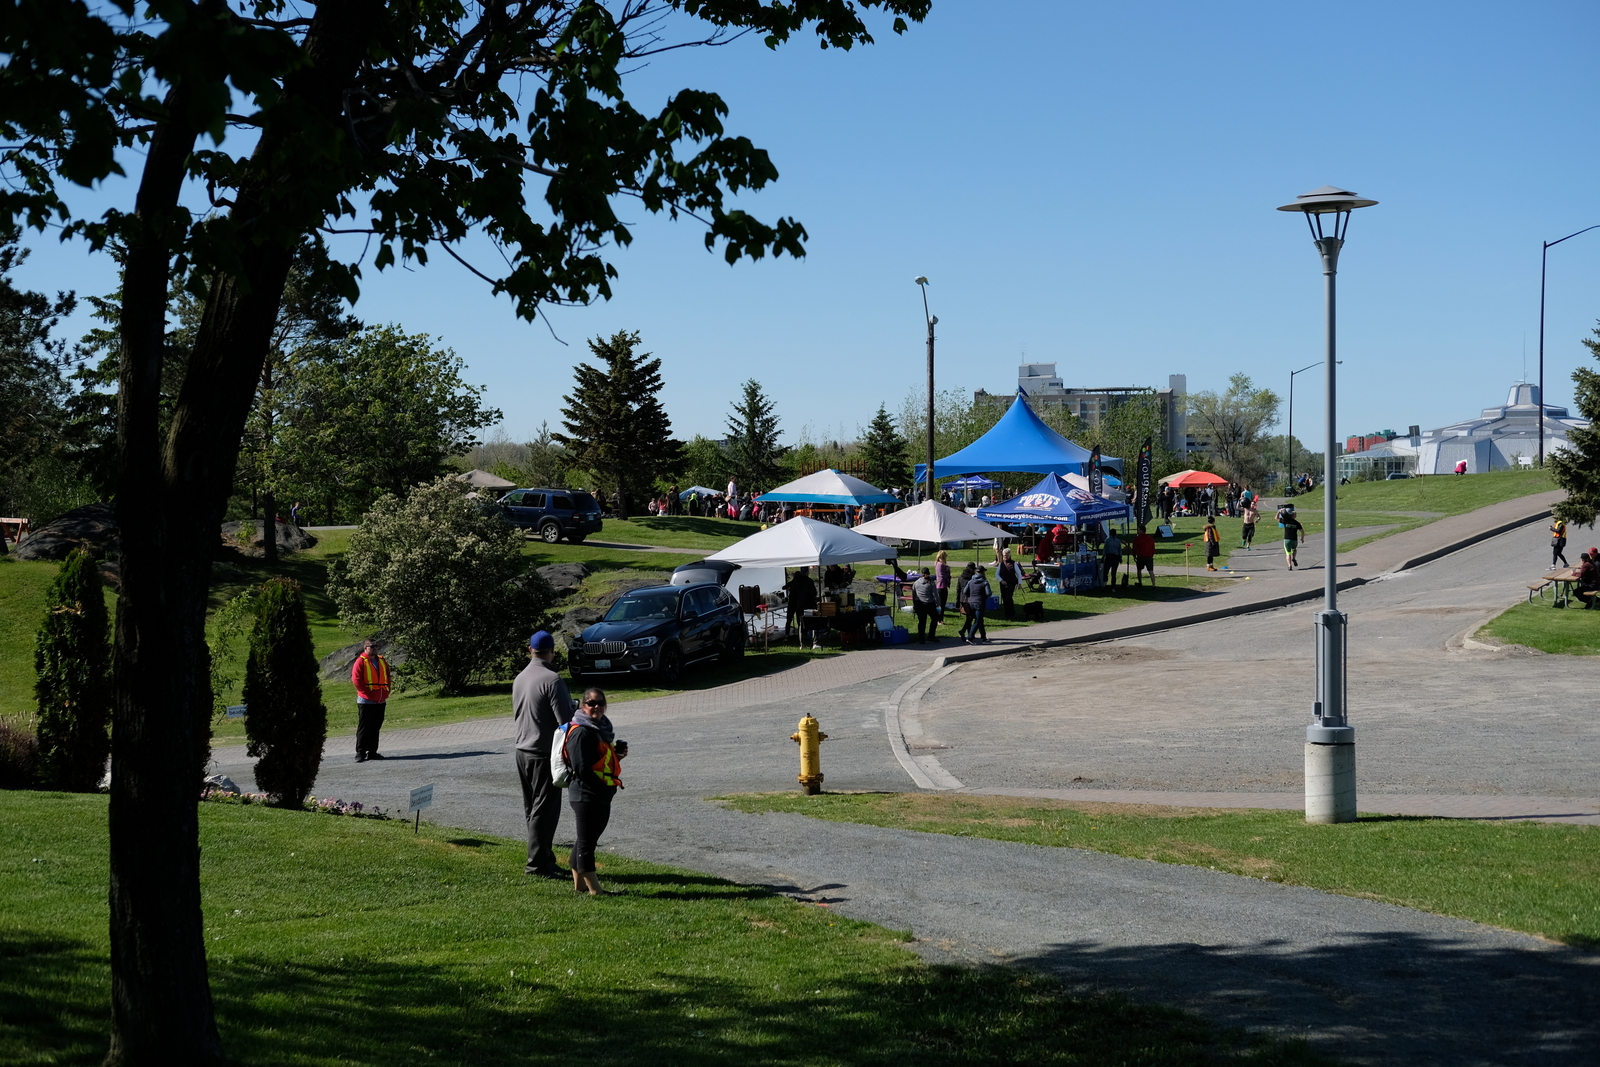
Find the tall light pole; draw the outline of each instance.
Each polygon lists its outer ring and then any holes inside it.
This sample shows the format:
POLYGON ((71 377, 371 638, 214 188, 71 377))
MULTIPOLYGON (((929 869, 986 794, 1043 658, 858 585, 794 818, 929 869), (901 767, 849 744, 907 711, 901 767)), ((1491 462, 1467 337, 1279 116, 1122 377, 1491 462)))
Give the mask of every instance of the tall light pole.
POLYGON ((1324 524, 1325 558, 1324 609, 1316 615, 1316 690, 1312 724, 1307 727, 1305 749, 1306 820, 1310 823, 1338 823, 1356 820, 1356 795, 1354 729, 1347 722, 1346 693, 1346 616, 1337 610, 1336 389, 1336 281, 1338 255, 1343 245, 1351 211, 1378 203, 1345 190, 1325 186, 1303 195, 1278 210, 1303 213, 1322 261, 1325 280, 1325 511, 1324 524), (1332 224, 1325 233, 1323 217, 1332 215, 1332 224))
POLYGON ((1600 229, 1600 223, 1554 241, 1544 242, 1541 255, 1541 274, 1539 336, 1539 423, 1538 465, 1541 469, 1544 465, 1544 440, 1545 436, 1544 397, 1544 350, 1547 254, 1549 248, 1594 229, 1600 229))
MULTIPOLYGON (((1293 423, 1293 410, 1294 380, 1295 376, 1322 364, 1321 360, 1304 368, 1291 372, 1291 378, 1289 392, 1288 447, 1288 484, 1292 491, 1293 483, 1293 454, 1294 446, 1293 423)), ((1286 492, 1286 497, 1293 494, 1286 492)))
POLYGON ((927 352, 927 383, 925 500, 935 500, 934 461, 935 454, 934 431, 934 415, 935 409, 934 378, 935 328, 938 322, 937 317, 930 314, 925 289, 930 280, 925 276, 918 276, 915 280, 921 291, 924 305, 927 334, 926 344, 927 352))

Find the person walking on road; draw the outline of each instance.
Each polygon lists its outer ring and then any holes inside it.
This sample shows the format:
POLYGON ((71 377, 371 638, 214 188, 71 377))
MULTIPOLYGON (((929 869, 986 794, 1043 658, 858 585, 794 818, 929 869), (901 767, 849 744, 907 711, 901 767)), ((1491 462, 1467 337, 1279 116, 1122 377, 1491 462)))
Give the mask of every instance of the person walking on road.
POLYGON ((1283 531, 1283 542, 1289 571, 1297 568, 1297 553, 1298 545, 1304 533, 1303 527, 1296 518, 1295 507, 1291 504, 1286 504, 1278 511, 1278 522, 1283 531))
POLYGON ((931 573, 924 571, 912 585, 912 601, 917 623, 917 643, 925 643, 930 639, 937 644, 937 629, 940 619, 940 611, 938 591, 931 573))
POLYGON ((1248 551, 1253 549, 1253 540, 1255 533, 1255 527, 1259 517, 1259 510, 1254 497, 1250 495, 1249 499, 1244 500, 1241 515, 1243 521, 1241 546, 1248 551))
POLYGON ((985 619, 985 613, 992 591, 985 574, 985 568, 980 565, 975 567, 971 576, 966 580, 963 591, 963 600, 967 610, 967 618, 964 625, 969 643, 988 643, 985 619))
POLYGON ((1552 555, 1552 569, 1556 567, 1558 562, 1563 566, 1571 567, 1564 554, 1564 549, 1567 542, 1567 524, 1562 518, 1556 518, 1550 526, 1552 555))
POLYGON ((1135 562, 1137 583, 1142 586, 1142 574, 1147 571, 1151 579, 1152 588, 1155 588, 1154 559, 1155 553, 1155 538, 1148 533, 1147 526, 1140 525, 1132 543, 1135 562))
POLYGON ((565 681, 552 668, 556 645, 551 633, 541 630, 529 637, 529 662, 513 681, 512 698, 516 734, 515 758, 523 796, 527 843, 525 874, 564 879, 566 873, 558 866, 552 846, 560 815, 560 794, 552 782, 549 760, 552 741, 559 725, 573 719, 572 701, 565 681))
POLYGON ((379 750, 379 736, 386 712, 386 703, 391 687, 389 666, 385 658, 376 652, 373 639, 369 638, 363 642, 363 650, 352 665, 352 681, 357 692, 358 718, 356 737, 356 762, 384 758, 379 750))
POLYGON ((1206 518, 1208 519, 1203 531, 1203 539, 1206 553, 1207 569, 1213 571, 1217 570, 1215 562, 1220 553, 1220 533, 1216 525, 1216 517, 1214 513, 1206 518))
POLYGON ((592 895, 619 895, 624 891, 603 889, 596 874, 595 851, 599 840, 609 822, 614 795, 621 786, 619 761, 627 755, 627 742, 615 740, 614 727, 606 715, 607 699, 603 690, 591 688, 586 691, 566 736, 566 759, 573 772, 568 789, 568 802, 574 814, 575 840, 570 856, 574 890, 592 895))

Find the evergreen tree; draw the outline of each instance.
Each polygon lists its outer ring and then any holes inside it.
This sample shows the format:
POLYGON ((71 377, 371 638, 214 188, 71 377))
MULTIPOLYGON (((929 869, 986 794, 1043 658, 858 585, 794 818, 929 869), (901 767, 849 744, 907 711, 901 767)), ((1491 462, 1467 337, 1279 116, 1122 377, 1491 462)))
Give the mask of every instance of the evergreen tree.
POLYGON ((94 557, 80 547, 68 554, 50 591, 46 616, 38 632, 35 660, 40 782, 45 789, 92 793, 100 782, 110 750, 109 728, 112 708, 109 627, 102 584, 94 557))
POLYGON ((729 432, 725 463, 744 491, 767 490, 781 483, 783 473, 779 462, 785 450, 777 441, 781 434, 772 401, 765 396, 759 383, 751 378, 743 384, 741 400, 735 404, 726 424, 729 432))
POLYGON ((302 806, 316 780, 327 729, 327 712, 322 700, 318 669, 300 586, 291 579, 277 578, 264 583, 252 636, 242 697, 249 710, 246 721, 249 756, 256 757, 255 776, 259 789, 276 797, 276 803, 288 809, 302 806))
POLYGON ((884 405, 881 404, 860 443, 860 451, 868 481, 881 488, 910 485, 912 474, 907 458, 907 443, 897 430, 894 421, 888 414, 884 405))
MULTIPOLYGON (((1575 428, 1568 432, 1569 448, 1547 451, 1546 458, 1556 484, 1567 492, 1567 498, 1553 507, 1554 515, 1575 525, 1594 525, 1600 513, 1600 372, 1587 367, 1579 367, 1573 373, 1575 405, 1582 416, 1590 421, 1586 428, 1575 428)), ((1583 343, 1596 359, 1600 359, 1600 329, 1595 329, 1593 338, 1584 338, 1583 343)))
POLYGON ((626 518, 630 495, 648 491, 658 476, 672 472, 678 465, 681 445, 672 439, 670 421, 659 398, 663 385, 660 373, 661 360, 634 351, 640 340, 639 332, 619 331, 608 339, 596 338, 589 342, 590 352, 604 364, 604 370, 584 363, 575 366, 576 389, 565 400, 563 424, 568 433, 551 436, 566 448, 565 461, 573 467, 586 469, 601 482, 601 490, 620 493, 619 518, 626 518))

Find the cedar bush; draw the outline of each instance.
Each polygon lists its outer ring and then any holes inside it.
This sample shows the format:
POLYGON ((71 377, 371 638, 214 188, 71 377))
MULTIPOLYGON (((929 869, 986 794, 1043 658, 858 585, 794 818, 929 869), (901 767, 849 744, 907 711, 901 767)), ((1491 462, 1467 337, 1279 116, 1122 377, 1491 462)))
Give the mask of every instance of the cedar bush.
POLYGON ((548 583, 532 569, 523 551, 526 536, 507 522, 501 509, 469 496, 472 487, 448 476, 414 488, 404 500, 391 495, 381 498, 352 534, 346 555, 331 565, 326 588, 347 627, 384 632, 408 650, 408 661, 396 679, 403 683, 407 674, 438 686, 445 695, 462 694, 471 679, 505 673, 507 664, 526 664, 526 635, 544 625, 555 597, 548 583))
POLYGON ((322 700, 318 667, 299 583, 278 577, 263 584, 251 639, 242 698, 248 709, 246 724, 249 756, 256 757, 255 774, 258 787, 284 808, 300 808, 315 783, 327 730, 327 712, 322 700))
POLYGON ((35 657, 37 714, 38 778, 41 788, 91 793, 99 787, 110 751, 110 726, 112 706, 110 629, 101 579, 93 555, 81 548, 73 550, 64 560, 50 591, 45 618, 38 632, 35 657))

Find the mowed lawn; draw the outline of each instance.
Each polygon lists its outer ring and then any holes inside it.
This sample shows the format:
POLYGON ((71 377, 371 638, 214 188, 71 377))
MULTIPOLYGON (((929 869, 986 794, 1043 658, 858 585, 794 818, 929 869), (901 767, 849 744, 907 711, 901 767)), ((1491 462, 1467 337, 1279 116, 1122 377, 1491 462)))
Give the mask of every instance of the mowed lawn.
POLYGON ((1526 822, 1496 823, 1367 814, 1349 825, 1307 825, 1302 813, 1264 810, 1231 811, 923 793, 823 794, 815 797, 786 793, 718 798, 735 809, 751 813, 792 812, 819 819, 1106 852, 1143 859, 1191 865, 1396 904, 1530 933, 1578 946, 1600 949, 1600 827, 1526 822))
MULTIPOLYGON (((203 803, 201 829, 206 949, 220 1030, 229 1053, 243 1065, 693 1065, 697 1067, 892 1065, 1306 1065, 1328 1063, 1300 1046, 1222 1031, 1193 1016, 1111 997, 1071 997, 1052 979, 1019 970, 930 967, 904 948, 904 935, 744 885, 601 853, 600 877, 629 895, 597 898, 575 895, 567 884, 522 876, 523 844, 429 825, 417 836, 409 824, 203 803)), ((100 1064, 105 1054, 109 1013, 106 805, 104 797, 0 792, 0 1057, 18 1067, 100 1064)))
MULTIPOLYGON (((1584 655, 1600 654, 1600 610, 1585 610, 1575 597, 1566 609, 1555 609, 1551 599, 1536 599, 1515 605, 1488 623, 1479 631, 1479 635, 1497 643, 1521 645, 1551 654, 1584 655)), ((1551 591, 1545 592, 1547 598, 1553 596, 1551 591)))

